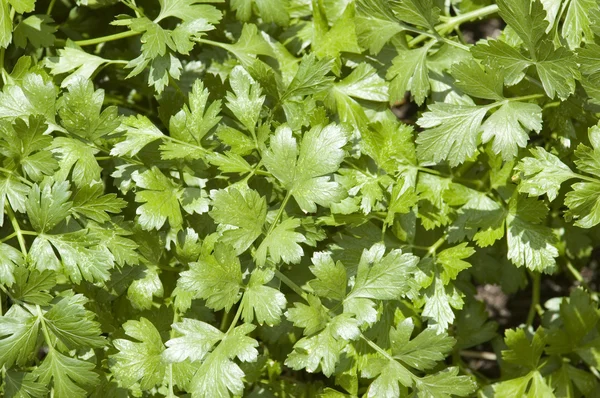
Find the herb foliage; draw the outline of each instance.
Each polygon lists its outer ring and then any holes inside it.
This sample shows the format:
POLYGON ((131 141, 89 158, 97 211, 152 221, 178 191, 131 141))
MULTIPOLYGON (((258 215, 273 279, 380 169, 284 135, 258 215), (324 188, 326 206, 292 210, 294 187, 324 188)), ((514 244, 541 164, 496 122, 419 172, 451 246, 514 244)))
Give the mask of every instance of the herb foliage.
POLYGON ((0 13, 0 356, 2 395, 9 398, 146 397, 450 397, 592 397, 600 395, 600 317, 597 294, 580 273, 594 257, 600 222, 600 4, 594 0, 220 0, 1 0, 0 13), (530 312, 504 331, 477 297, 478 286, 497 285, 507 294, 531 293, 530 312), (463 26, 492 18, 506 23, 496 36, 471 42, 463 26), (543 281, 558 278, 580 285, 568 294, 541 303, 543 281), (400 121, 389 108, 409 100, 419 107, 413 120, 400 121), (495 363, 496 375, 477 370, 473 357, 495 363))

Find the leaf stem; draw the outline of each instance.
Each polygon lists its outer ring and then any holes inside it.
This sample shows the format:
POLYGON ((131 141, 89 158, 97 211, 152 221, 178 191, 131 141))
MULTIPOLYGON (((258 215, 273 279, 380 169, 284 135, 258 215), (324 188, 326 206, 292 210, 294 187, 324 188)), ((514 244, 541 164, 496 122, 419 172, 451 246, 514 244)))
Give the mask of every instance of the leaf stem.
POLYGON ((444 233, 444 235, 438 239, 435 243, 428 248, 428 252, 427 253, 423 258, 428 258, 436 254, 437 250, 443 245, 448 237, 447 233, 444 233))
MULTIPOLYGON (((447 19, 447 21, 441 24, 437 25, 435 30, 441 35, 451 31, 463 23, 482 18, 495 13, 498 12, 498 6, 494 4, 470 12, 447 19)), ((420 43, 428 38, 428 36, 421 34, 409 42, 409 46, 412 47, 420 43)))
POLYGON ((53 9, 56 2, 56 0, 51 0, 47 9, 46 13, 47 15, 51 15, 53 9))
POLYGON ((241 302, 229 327, 226 333, 227 334, 229 334, 231 330, 233 330, 235 327, 241 316, 242 311, 243 307, 243 302, 241 302))
POLYGON ((37 314, 41 325, 42 332, 44 336, 44 338, 49 350, 54 350, 54 348, 52 345, 52 341, 49 334, 42 311, 40 305, 36 305, 37 314))
POLYGON ((7 202, 6 206, 7 214, 13 227, 15 233, 17 237, 21 251, 25 257, 28 255, 26 246, 25 241, 23 236, 23 232, 20 227, 16 218, 16 216, 11 206, 7 202))
POLYGON ((122 39, 138 35, 141 33, 139 32, 128 30, 128 31, 100 37, 91 39, 81 40, 75 41, 74 43, 82 47, 85 46, 89 46, 122 39))
POLYGON ((277 278, 296 293, 297 294, 304 299, 307 300, 307 296, 305 292, 294 282, 286 276, 279 270, 278 269, 274 269, 274 273, 277 278))
POLYGON ((545 98, 547 96, 544 94, 530 94, 532 95, 519 96, 517 97, 507 98, 508 101, 525 101, 535 99, 545 98))
POLYGON ((600 179, 598 179, 584 175, 577 173, 573 173, 573 176, 576 178, 595 183, 600 183, 600 179))
POLYGON ((282 215, 287 204, 293 192, 289 191, 288 191, 279 209, 277 214, 270 227, 266 235, 267 236, 271 234, 275 228, 282 215))
POLYGON ((531 271, 530 274, 532 281, 532 297, 526 323, 528 327, 532 326, 534 321, 537 310, 540 300, 540 288, 541 276, 539 272, 535 272, 531 271))
POLYGON ((589 286, 581 274, 573 265, 571 261, 567 259, 566 263, 565 264, 567 269, 579 284, 587 290, 591 297, 594 301, 598 301, 598 294, 590 289, 589 286))
POLYGON ((29 186, 33 186, 34 184, 25 178, 17 174, 13 171, 2 167, 0 167, 0 172, 1 172, 14 176, 20 181, 29 186))

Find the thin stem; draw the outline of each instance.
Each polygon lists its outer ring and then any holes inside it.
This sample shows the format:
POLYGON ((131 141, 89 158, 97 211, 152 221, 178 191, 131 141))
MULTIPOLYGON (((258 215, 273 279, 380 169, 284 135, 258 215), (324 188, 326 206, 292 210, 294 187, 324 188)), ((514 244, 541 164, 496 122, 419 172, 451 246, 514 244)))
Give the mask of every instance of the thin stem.
POLYGON ((365 336, 361 333, 360 338, 364 341, 372 348, 378 353, 390 361, 395 361, 395 360, 389 353, 384 350, 371 340, 365 336))
POLYGON ((437 250, 444 244, 448 236, 445 232, 445 234, 437 240, 434 244, 430 246, 427 253, 423 258, 428 258, 436 254, 437 250))
POLYGON ((52 345, 52 341, 49 334, 42 311, 40 305, 36 305, 36 308, 38 316, 39 321, 40 321, 42 332, 44 336, 45 341, 50 351, 54 350, 54 348, 52 345))
POLYGON ((306 300, 307 296, 305 292, 294 282, 277 269, 276 270, 275 268, 274 273, 277 278, 301 297, 306 300))
POLYGON ((447 44, 461 49, 467 51, 469 51, 469 46, 454 41, 446 38, 442 38, 442 42, 447 44))
POLYGON ((11 239, 14 238, 17 234, 18 233, 14 232, 9 235, 5 237, 0 240, 0 243, 2 243, 11 239))
POLYGON ((497 358, 498 359, 496 354, 491 352, 483 352, 467 350, 463 350, 461 351, 460 352, 460 356, 468 358, 479 359, 490 361, 497 361, 497 358))
POLYGON ((243 306, 243 302, 241 302, 231 323, 226 333, 227 334, 229 334, 230 331, 234 329, 236 325, 240 318, 242 312, 243 306))
POLYGON ((272 233, 281 217, 287 204, 292 194, 291 191, 288 191, 279 209, 277 214, 266 235, 268 236, 272 233))
MULTIPOLYGON (((460 15, 450 18, 445 22, 436 26, 435 30, 441 35, 451 31, 463 23, 478 19, 496 13, 498 10, 498 6, 496 4, 485 7, 460 15)), ((409 46, 413 47, 418 44, 427 39, 428 36, 421 34, 409 42, 409 46)))
POLYGON ((141 33, 139 32, 129 30, 124 32, 119 33, 100 37, 92 39, 81 40, 75 41, 75 44, 82 46, 89 46, 122 39, 138 35, 141 33))
POLYGON ((530 306, 527 318, 527 327, 532 326, 534 321, 537 310, 540 300, 540 288, 541 276, 539 272, 531 272, 530 274, 532 281, 532 297, 530 306))
POLYGON ((2 79, 2 84, 6 83, 5 78, 5 71, 4 64, 5 54, 5 50, 4 48, 0 48, 0 79, 2 79))
POLYGON ((10 220, 17 237, 21 251, 25 257, 27 254, 27 250, 25 242, 23 235, 23 232, 20 227, 17 220, 14 212, 10 205, 7 202, 6 206, 7 214, 10 220))
POLYGON ((571 274, 577 281, 582 286, 589 292, 591 297, 594 301, 598 301, 598 296, 596 292, 592 291, 587 283, 579 271, 575 268, 570 260, 567 260, 565 264, 567 269, 571 274))
POLYGON ((47 15, 51 15, 53 9, 56 2, 56 0, 51 0, 47 9, 46 13, 47 15))
POLYGON ((34 184, 28 180, 20 176, 13 171, 2 167, 0 167, 0 172, 2 172, 10 175, 15 177, 20 181, 29 186, 33 186, 34 184))
POLYGON ((587 181, 595 183, 600 183, 600 179, 598 179, 584 175, 577 173, 573 173, 574 177, 577 178, 587 181))
POLYGON ((528 95, 522 96, 509 98, 506 100, 511 101, 525 101, 535 99, 545 98, 547 96, 544 94, 530 94, 532 95, 528 95))

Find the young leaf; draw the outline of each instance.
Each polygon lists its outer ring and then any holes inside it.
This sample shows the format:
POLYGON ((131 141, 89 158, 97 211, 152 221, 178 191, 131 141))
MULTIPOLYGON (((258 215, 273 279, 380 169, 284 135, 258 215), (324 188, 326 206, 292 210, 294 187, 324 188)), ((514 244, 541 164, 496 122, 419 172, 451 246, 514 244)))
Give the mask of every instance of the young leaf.
POLYGON ((330 180, 329 174, 335 173, 345 156, 343 148, 348 140, 340 126, 332 124, 325 127, 321 126, 314 127, 305 134, 298 151, 296 139, 292 135, 291 129, 285 126, 278 129, 272 138, 269 149, 263 154, 263 161, 266 167, 296 200, 301 209, 305 212, 317 212, 317 204, 327 207, 343 198, 343 192, 339 183, 330 180))

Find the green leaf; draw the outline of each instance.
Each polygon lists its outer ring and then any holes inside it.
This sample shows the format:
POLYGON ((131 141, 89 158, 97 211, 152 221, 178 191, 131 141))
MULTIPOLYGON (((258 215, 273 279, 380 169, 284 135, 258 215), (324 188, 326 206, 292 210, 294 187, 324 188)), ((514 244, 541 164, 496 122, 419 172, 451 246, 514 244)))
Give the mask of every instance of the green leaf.
POLYGON ((15 10, 17 12, 20 14, 33 11, 35 7, 35 0, 9 0, 9 2, 15 10))
POLYGON ((265 238, 261 243, 256 252, 256 261, 259 266, 263 266, 266 263, 267 253, 273 262, 277 264, 281 261, 288 263, 298 263, 304 253, 303 248, 298 244, 306 242, 305 236, 295 230, 301 225, 299 218, 288 218, 279 223, 265 238))
POLYGON ((274 22, 280 25, 287 25, 289 21, 289 17, 287 9, 287 1, 271 0, 232 0, 230 6, 232 10, 236 11, 236 16, 239 20, 247 22, 250 18, 253 10, 253 5, 255 5, 258 12, 258 14, 265 23, 269 23, 274 22))
POLYGON ((28 41, 34 48, 47 47, 53 46, 55 38, 54 32, 57 30, 53 25, 54 21, 49 15, 31 15, 20 22, 16 27, 14 31, 14 42, 17 47, 26 48, 28 41))
POLYGON ((451 248, 449 248, 439 252, 436 258, 437 263, 441 265, 443 269, 441 275, 441 279, 444 284, 448 284, 450 280, 455 280, 459 272, 463 270, 471 267, 471 264, 463 260, 470 257, 475 253, 475 249, 467 246, 467 242, 451 248))
POLYGON ((229 81, 233 92, 228 92, 226 98, 227 102, 227 106, 249 131, 254 134, 256 124, 259 118, 262 107, 265 100, 265 96, 261 96, 261 87, 242 66, 236 66, 230 73, 229 81))
POLYGON ((15 283, 15 268, 18 266, 24 266, 24 261, 23 254, 18 250, 4 243, 0 243, 0 283, 9 287, 15 283))
POLYGON ((510 206, 506 221, 507 225, 507 232, 508 258, 518 267, 524 266, 533 271, 544 272, 548 273, 553 271, 556 265, 555 257, 559 254, 557 249, 554 245, 556 239, 550 228, 541 223, 546 217, 548 209, 544 203, 533 199, 528 199, 521 197, 513 197, 510 202, 510 206))
POLYGON ((336 339, 330 325, 328 325, 324 330, 317 334, 309 337, 304 337, 294 345, 294 350, 286 358, 285 365, 295 370, 306 369, 307 372, 313 373, 319 368, 326 377, 332 376, 342 350, 347 343, 342 339, 336 339))
POLYGON ((557 197, 561 184, 567 180, 574 177, 573 172, 556 156, 547 152, 543 147, 530 148, 530 152, 534 157, 524 157, 516 168, 521 174, 521 179, 519 185, 519 191, 534 196, 540 196, 546 193, 551 202, 557 197))
POLYGON ((101 168, 94 156, 98 150, 78 140, 64 137, 59 137, 54 139, 52 147, 52 152, 58 155, 60 169, 55 175, 55 180, 65 180, 70 176, 77 187, 91 184, 101 180, 101 168))
POLYGON ((592 0, 574 0, 569 2, 561 32, 571 49, 579 47, 583 37, 588 38, 593 38, 593 33, 590 27, 590 21, 589 14, 591 9, 598 9, 598 4, 592 0))
POLYGON ((189 105, 184 105, 183 109, 173 116, 170 121, 169 129, 172 137, 190 144, 201 146, 201 141, 208 133, 222 119, 219 115, 221 108, 221 101, 218 100, 208 104, 209 92, 204 86, 201 80, 196 80, 193 86, 189 98, 189 105))
POLYGON ((36 184, 31 188, 26 205, 27 213, 33 228, 37 231, 42 233, 49 231, 62 221, 67 217, 72 206, 72 202, 69 199, 71 195, 67 181, 53 183, 42 183, 42 186, 36 184))
POLYGON ((339 183, 330 180, 329 174, 335 173, 345 156, 343 148, 347 142, 347 138, 340 126, 331 124, 327 126, 316 126, 305 134, 298 150, 296 139, 292 135, 291 129, 285 126, 278 128, 271 140, 269 149, 263 154, 263 162, 268 170, 275 176, 292 195, 300 207, 305 212, 317 212, 317 204, 326 207, 342 199, 344 194, 339 183))
POLYGON ((242 318, 245 322, 251 323, 256 316, 256 321, 261 325, 265 323, 270 326, 278 324, 287 302, 284 294, 272 287, 266 286, 267 283, 273 279, 274 275, 273 271, 259 269, 255 269, 252 274, 244 292, 241 304, 243 307, 242 318))
POLYGON ((439 275, 436 274, 431 285, 425 291, 425 304, 423 309, 422 316, 431 320, 431 327, 435 328, 437 332, 442 332, 448 329, 448 325, 454 321, 455 316, 452 307, 458 310, 462 309, 463 301, 460 292, 456 289, 452 283, 446 285, 439 275))
POLYGON ((398 54, 392 61, 393 65, 387 70, 386 78, 390 81, 390 101, 401 101, 404 97, 406 91, 410 91, 415 100, 419 105, 423 103, 430 89, 430 84, 428 75, 429 73, 426 62, 429 46, 425 46, 417 49, 407 50, 398 50, 398 54))
POLYGON ((377 357, 369 358, 367 364, 362 368, 361 377, 374 378, 376 379, 369 385, 368 396, 373 397, 378 397, 391 398, 401 396, 401 392, 406 392, 406 387, 412 386, 412 374, 405 367, 395 360, 388 360, 377 357), (402 391, 399 384, 403 386, 402 391))
POLYGON ((566 217, 571 217, 576 220, 574 225, 584 228, 590 228, 600 223, 600 200, 596 194, 600 188, 600 183, 594 182, 579 182, 572 185, 573 191, 566 193, 565 204, 569 209, 566 213, 566 217))
POLYGON ((163 360, 162 354, 165 349, 159 333, 151 322, 147 319, 143 317, 138 321, 132 320, 127 321, 123 326, 126 334, 139 342, 137 342, 126 339, 116 339, 112 343, 119 352, 111 356, 114 361, 111 367, 112 372, 121 385, 126 387, 130 387, 139 382, 142 389, 149 389, 162 382, 166 369, 166 364, 163 360))
POLYGON ((135 198, 136 202, 144 203, 135 210, 139 216, 138 222, 145 230, 160 229, 168 219, 170 227, 174 229, 179 229, 183 221, 179 202, 182 193, 179 186, 166 176, 157 168, 153 168, 142 173, 132 175, 137 186, 144 189, 137 192, 135 198))
POLYGON ((319 60, 312 54, 302 58, 296 74, 281 97, 283 99, 298 96, 303 96, 313 94, 322 91, 324 91, 332 86, 334 78, 326 75, 330 72, 332 65, 332 61, 325 58, 319 60))
POLYGON ((440 9, 434 6, 433 0, 402 0, 394 5, 392 6, 398 18, 407 23, 433 29, 439 18, 440 9))
POLYGON ((192 362, 202 361, 216 343, 223 339, 225 334, 207 323, 192 319, 185 318, 180 322, 173 324, 173 329, 182 336, 173 338, 166 342, 167 349, 163 353, 164 358, 169 362, 176 363, 184 361, 188 359, 192 362))
POLYGON ((6 84, 0 96, 0 117, 13 119, 19 117, 39 114, 45 116, 48 122, 53 122, 55 117, 55 104, 57 93, 57 89, 52 82, 44 79, 41 74, 33 73, 27 73, 22 78, 19 84, 6 84))
POLYGON ((267 211, 265 198, 260 196, 257 192, 251 189, 245 189, 239 190, 233 187, 231 187, 226 190, 220 190, 211 192, 211 196, 213 207, 209 214, 217 222, 223 226, 222 241, 232 245, 238 255, 247 250, 252 244, 262 233, 262 228, 266 220, 267 211))
POLYGON ((367 130, 362 132, 363 138, 361 145, 362 150, 375 160, 378 166, 382 168, 389 173, 394 173, 405 166, 417 164, 414 144, 413 131, 411 127, 393 120, 388 119, 374 124, 367 130))
POLYGON ((8 398, 41 398, 47 396, 47 388, 41 383, 37 382, 31 373, 18 372, 12 371, 7 371, 5 378, 5 396, 8 398))
POLYGON ((342 301, 346 296, 346 292, 347 278, 345 266, 340 262, 334 262, 330 254, 325 252, 315 252, 312 258, 312 265, 309 270, 315 275, 316 279, 310 281, 309 284, 316 295, 333 300, 342 301))
POLYGON ((178 286, 182 289, 193 293, 194 297, 205 299, 207 306, 216 310, 225 309, 229 311, 234 304, 241 298, 240 291, 242 287, 242 274, 239 260, 235 255, 231 248, 223 245, 216 245, 214 254, 201 257, 198 262, 190 263, 190 270, 183 272, 178 282, 178 286))
POLYGON ((104 90, 94 90, 92 82, 81 79, 76 79, 68 87, 68 92, 61 97, 58 112, 61 118, 61 123, 69 132, 89 140, 94 141, 113 132, 120 125, 116 107, 112 106, 102 111, 102 107, 104 100, 104 90))
POLYGON ((101 66, 113 62, 95 55, 90 54, 78 48, 72 47, 66 47, 58 50, 58 57, 54 57, 46 58, 46 65, 50 68, 50 72, 54 75, 64 74, 65 73, 71 73, 62 80, 61 87, 67 87, 72 83, 80 79, 89 80, 92 76, 101 66))
POLYGON ((0 48, 7 48, 12 40, 12 21, 10 17, 10 6, 8 1, 0 3, 0 48))
POLYGON ((384 46, 389 41, 400 32, 404 30, 398 19, 384 0, 358 0, 356 8, 356 27, 358 39, 361 46, 368 49, 372 55, 378 54, 384 46))
POLYGON ((459 376, 459 367, 451 367, 434 374, 428 375, 415 381, 415 387, 419 392, 419 396, 430 398, 450 398, 453 396, 470 396, 477 388, 477 384, 470 376, 459 376))
POLYGON ((84 186, 75 193, 70 211, 79 217, 84 217, 95 221, 99 223, 103 223, 109 221, 111 216, 107 213, 119 214, 127 204, 123 199, 117 197, 115 193, 103 195, 104 187, 102 184, 96 184, 89 186, 84 186))
POLYGON ((55 235, 40 235, 33 242, 30 253, 34 267, 40 271, 47 270, 58 270, 60 264, 64 272, 74 283, 79 283, 83 279, 90 282, 109 280, 109 271, 114 265, 114 257, 101 240, 83 230, 55 235), (55 252, 53 247, 60 256, 60 262, 55 252))
POLYGON ((111 151, 111 156, 134 156, 139 152, 147 145, 154 141, 163 137, 163 133, 146 117, 141 115, 129 116, 122 121, 121 131, 125 131, 126 139, 114 145, 111 151))
POLYGON ((241 35, 235 44, 222 44, 221 46, 235 55, 243 66, 247 68, 254 63, 258 55, 274 56, 273 50, 263 36, 258 32, 258 28, 253 24, 244 24, 242 30, 241 35))
POLYGON ((409 253, 403 253, 398 249, 393 250, 384 257, 385 247, 382 243, 375 245, 368 250, 364 250, 358 266, 355 283, 346 300, 357 298, 362 298, 384 300, 396 300, 408 294, 417 287, 412 276, 415 271, 419 258, 409 253))
POLYGON ((473 60, 468 60, 452 66, 452 75, 456 80, 455 85, 468 95, 495 101, 500 101, 504 99, 503 90, 503 83, 504 81, 502 73, 495 72, 487 68, 483 68, 473 60))
POLYGON ((236 357, 242 361, 247 362, 251 362, 256 360, 258 353, 256 349, 258 345, 257 341, 246 335, 256 328, 250 324, 243 324, 228 332, 218 345, 201 364, 190 383, 189 389, 193 395, 203 398, 207 398, 223 396, 230 396, 229 392, 235 395, 241 395, 244 389, 243 379, 245 374, 239 366, 231 360, 236 357))
POLYGON ((44 385, 49 386, 51 381, 54 392, 54 396, 58 398, 67 398, 71 397, 76 398, 88 396, 88 392, 83 387, 90 389, 97 385, 99 381, 97 373, 93 372, 95 365, 89 362, 73 358, 66 356, 55 350, 51 350, 40 366, 34 370, 33 375, 38 377, 38 381, 44 385))
POLYGON ((514 85, 520 82, 525 75, 524 71, 532 62, 518 50, 505 42, 500 40, 484 40, 479 42, 475 46, 471 47, 471 52, 473 56, 484 61, 491 69, 500 67, 503 71, 505 84, 510 85, 514 85))
POLYGON ((578 67, 576 60, 572 53, 563 46, 555 50, 553 42, 545 41, 537 48, 537 56, 536 69, 544 89, 549 98, 554 98, 556 94, 562 100, 566 99, 575 91, 575 81, 580 78, 578 67))
POLYGON ((527 0, 498 0, 499 13, 502 18, 518 35, 529 50, 535 50, 543 37, 548 23, 545 19, 546 13, 540 1, 538 0, 531 1, 527 0))
POLYGON ((320 58, 335 58, 339 57, 340 53, 350 53, 361 54, 361 49, 357 40, 354 18, 354 8, 351 3, 346 6, 344 13, 332 25, 330 29, 328 29, 326 17, 322 12, 321 7, 313 7, 313 24, 315 32, 312 45, 314 49, 314 53, 320 58))
POLYGON ((433 368, 437 363, 443 360, 451 351, 455 343, 453 338, 444 333, 439 334, 433 329, 426 329, 411 339, 414 329, 414 325, 412 318, 408 318, 398 324, 396 328, 392 327, 390 330, 390 343, 392 347, 392 353, 394 358, 400 360, 413 368, 420 370, 425 370, 433 368))
POLYGON ((162 282, 157 271, 157 267, 148 266, 144 271, 143 278, 134 280, 129 286, 127 290, 127 296, 134 308, 141 309, 151 309, 154 301, 154 297, 162 297, 164 293, 164 290, 162 282))
POLYGON ((58 347, 65 351, 77 348, 96 348, 103 347, 106 343, 104 337, 100 336, 101 332, 100 325, 92 319, 95 314, 85 309, 84 305, 88 303, 88 299, 82 295, 79 294, 63 298, 50 309, 44 316, 44 320, 49 332, 57 338, 58 347))
POLYGON ((17 268, 13 270, 14 274, 15 283, 11 289, 13 298, 29 303, 41 305, 47 304, 53 297, 47 292, 56 285, 56 277, 54 272, 50 271, 46 271, 40 272, 36 270, 29 271, 24 268, 17 268))
POLYGON ((40 324, 38 318, 18 306, 13 306, 4 316, 0 317, 0 364, 9 368, 15 364, 24 365, 32 357, 37 341, 40 324))
POLYGON ((24 174, 33 180, 39 181, 46 175, 51 175, 58 166, 58 162, 54 158, 51 152, 47 150, 52 143, 52 138, 44 134, 48 127, 42 116, 31 116, 26 120, 19 118, 14 121, 13 124, 2 131, 3 141, 0 145, 0 151, 6 156, 17 166, 21 167, 24 174))
POLYGON ((419 126, 428 128, 417 137, 417 152, 420 159, 437 163, 447 159, 451 167, 457 166, 476 153, 478 137, 482 121, 490 106, 458 105, 441 103, 437 103, 429 106, 428 110, 418 121, 419 126))
MULTIPOLYGON (((10 204, 12 209, 19 212, 25 212, 26 208, 27 196, 30 188, 11 174, 5 176, 0 174, 0 206, 4 209, 6 204, 10 204)), ((4 211, 0 213, 0 227, 4 222, 4 211)))
POLYGON ((289 309, 286 314, 287 319, 293 323, 297 327, 305 328, 304 335, 312 335, 323 329, 326 325, 329 319, 329 316, 325 307, 321 303, 318 297, 312 295, 308 295, 307 298, 308 305, 298 302, 294 303, 294 307, 289 309))

